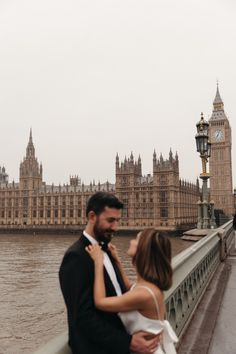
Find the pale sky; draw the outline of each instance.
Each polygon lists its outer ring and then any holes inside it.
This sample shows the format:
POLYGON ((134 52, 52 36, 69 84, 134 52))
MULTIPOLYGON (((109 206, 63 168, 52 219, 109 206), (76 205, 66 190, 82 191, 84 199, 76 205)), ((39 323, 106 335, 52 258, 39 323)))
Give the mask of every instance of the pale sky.
POLYGON ((24 156, 31 126, 33 131, 33 139, 38 159, 43 164, 44 180, 48 183, 68 183, 70 174, 78 174, 86 184, 91 180, 115 182, 115 158, 117 151, 121 159, 133 152, 135 158, 141 156, 144 175, 152 172, 152 157, 154 149, 166 159, 171 146, 173 153, 178 150, 180 165, 180 177, 194 182, 201 171, 201 163, 195 147, 196 124, 202 111, 206 119, 210 117, 218 78, 220 91, 231 126, 233 139, 232 156, 235 187, 236 183, 235 143, 236 139, 236 101, 235 96, 236 74, 236 5, 234 0, 66 0, 0 0, 0 117, 1 121, 0 166, 5 165, 10 181, 19 179, 19 165, 24 156))

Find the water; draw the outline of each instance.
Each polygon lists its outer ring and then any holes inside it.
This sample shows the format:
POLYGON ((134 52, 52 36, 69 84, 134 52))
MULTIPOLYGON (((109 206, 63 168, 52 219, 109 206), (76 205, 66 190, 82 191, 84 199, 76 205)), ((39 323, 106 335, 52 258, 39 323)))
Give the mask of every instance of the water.
MULTIPOLYGON (((59 334, 67 329, 66 314, 64 303, 61 293, 58 280, 58 270, 64 253, 69 246, 77 240, 78 236, 28 235, 0 235, 0 294, 1 298, 0 305, 0 354, 30 354, 36 349, 58 334, 59 334)), ((126 253, 131 237, 126 235, 125 237, 115 237, 113 240, 117 247, 126 269, 131 278, 135 277, 133 269, 129 259, 126 253)), ((191 243, 175 238, 171 239, 173 254, 174 255, 188 247, 191 243)))

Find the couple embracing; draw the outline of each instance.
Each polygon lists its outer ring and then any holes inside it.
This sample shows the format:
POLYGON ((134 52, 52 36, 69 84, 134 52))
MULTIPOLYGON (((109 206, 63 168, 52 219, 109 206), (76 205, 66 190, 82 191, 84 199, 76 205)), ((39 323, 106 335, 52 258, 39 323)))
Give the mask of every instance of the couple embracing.
POLYGON ((170 242, 167 237, 153 229, 147 229, 139 233, 135 239, 130 242, 130 246, 127 252, 131 258, 137 273, 137 282, 131 285, 125 272, 114 245, 110 242, 113 234, 117 229, 121 216, 123 205, 113 194, 102 192, 98 192, 91 197, 88 202, 86 212, 88 223, 79 240, 74 243, 67 251, 63 259, 59 273, 60 283, 67 309, 69 332, 69 345, 73 354, 127 354, 131 353, 140 354, 176 354, 174 343, 178 340, 168 321, 165 320, 165 310, 163 290, 168 290, 172 283, 171 250, 170 242))

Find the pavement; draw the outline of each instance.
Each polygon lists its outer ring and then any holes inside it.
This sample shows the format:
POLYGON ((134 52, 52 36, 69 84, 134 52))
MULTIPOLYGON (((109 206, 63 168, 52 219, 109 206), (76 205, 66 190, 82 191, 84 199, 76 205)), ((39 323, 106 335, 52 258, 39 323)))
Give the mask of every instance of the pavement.
POLYGON ((178 350, 177 349, 178 354, 236 354, 236 250, 233 244, 226 260, 220 264, 217 270, 208 286, 206 291, 200 303, 197 308, 189 326, 180 342, 178 350))
POLYGON ((209 349, 208 354, 236 354, 236 251, 233 245, 230 254, 227 258, 226 263, 230 268, 229 279, 225 291, 222 303, 217 320, 212 339, 210 345, 209 349))

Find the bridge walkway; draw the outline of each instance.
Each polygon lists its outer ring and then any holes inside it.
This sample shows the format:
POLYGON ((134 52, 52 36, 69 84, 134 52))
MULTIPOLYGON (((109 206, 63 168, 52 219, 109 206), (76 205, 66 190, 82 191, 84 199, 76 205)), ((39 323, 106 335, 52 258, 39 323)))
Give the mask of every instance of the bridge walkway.
POLYGON ((233 245, 228 256, 226 261, 226 265, 229 269, 229 277, 220 310, 218 315, 216 324, 210 346, 208 353, 211 354, 232 354, 236 353, 236 299, 236 251, 234 245, 233 245))
POLYGON ((236 325, 236 250, 233 242, 233 244, 230 249, 228 256, 224 262, 220 264, 207 289, 194 315, 188 328, 185 333, 180 346, 178 349, 178 354, 236 354, 236 333, 235 331, 236 325))

